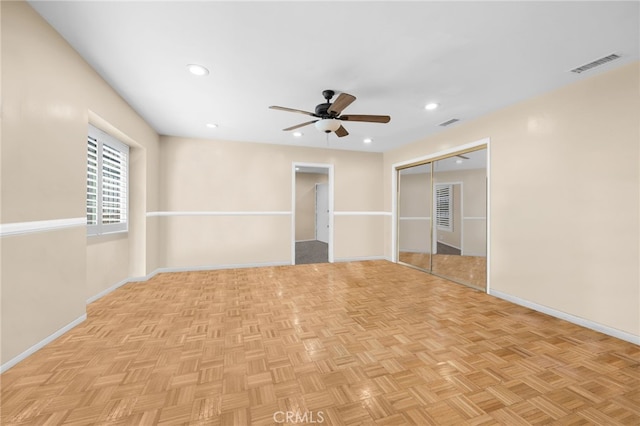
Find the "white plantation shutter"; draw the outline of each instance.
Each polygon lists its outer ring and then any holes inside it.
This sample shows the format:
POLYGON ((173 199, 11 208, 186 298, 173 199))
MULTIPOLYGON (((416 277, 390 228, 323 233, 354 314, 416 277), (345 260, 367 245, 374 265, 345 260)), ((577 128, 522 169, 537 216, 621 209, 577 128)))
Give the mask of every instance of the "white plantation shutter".
POLYGON ((108 224, 126 223, 127 219, 127 153, 120 150, 116 149, 105 142, 102 146, 102 209, 101 213, 103 225, 108 224))
POLYGON ((128 146, 90 125, 88 141, 87 194, 87 215, 88 235, 95 235, 114 232, 127 231, 128 211, 128 158, 129 150, 128 146))
POLYGON ((436 225, 439 230, 453 231, 453 189, 452 185, 436 185, 435 189, 436 191, 436 225))
POLYGON ((88 137, 88 154, 87 177, 87 203, 86 207, 87 221, 87 226, 93 226, 97 225, 98 199, 98 144, 97 140, 91 137, 88 137))

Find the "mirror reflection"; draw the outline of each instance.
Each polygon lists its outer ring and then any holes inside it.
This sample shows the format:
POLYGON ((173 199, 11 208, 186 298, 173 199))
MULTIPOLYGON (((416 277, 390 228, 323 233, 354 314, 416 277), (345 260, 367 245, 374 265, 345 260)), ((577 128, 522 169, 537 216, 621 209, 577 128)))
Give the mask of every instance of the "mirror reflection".
POLYGON ((486 149, 484 149, 447 158, 433 162, 434 210, 435 219, 433 229, 434 239, 431 272, 471 286, 482 289, 486 287, 486 149))
POLYGON ((487 223, 486 212, 487 202, 486 179, 486 148, 476 151, 463 153, 429 163, 399 170, 398 203, 398 258, 401 262, 479 289, 486 289, 486 255, 487 251, 486 232, 487 223))
POLYGON ((430 270, 431 256, 431 163, 404 169, 399 171, 398 229, 399 241, 399 261, 426 270, 430 270))

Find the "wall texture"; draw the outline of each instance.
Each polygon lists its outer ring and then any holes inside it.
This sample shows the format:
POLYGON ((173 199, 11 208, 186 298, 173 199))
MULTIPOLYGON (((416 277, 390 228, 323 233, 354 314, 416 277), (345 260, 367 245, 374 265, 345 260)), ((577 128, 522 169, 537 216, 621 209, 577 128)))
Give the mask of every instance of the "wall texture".
MULTIPOLYGON (((490 137, 490 289, 495 291, 603 325, 636 336, 640 336, 640 294, 639 209, 640 127, 639 64, 634 63, 523 102, 468 123, 462 123, 439 134, 384 154, 385 192, 385 208, 391 210, 391 172, 393 164, 424 156, 490 137)), ((392 244, 389 231, 385 237, 386 254, 390 257, 392 244)))
POLYGON ((3 228, 16 227, 27 231, 11 235, 3 233, 2 242, 1 280, 2 291, 0 364, 6 363, 68 324, 85 315, 86 299, 133 275, 145 275, 148 267, 157 262, 155 247, 147 247, 146 240, 155 238, 146 230, 146 208, 157 208, 157 165, 157 151, 158 136, 26 2, 1 2, 2 107, 1 186, 1 221, 3 228), (119 137, 132 146, 130 232, 117 237, 99 237, 88 242, 82 221, 85 217, 87 125, 91 122, 109 132, 119 128, 119 137), (74 226, 63 226, 71 220, 74 226), (43 223, 47 230, 37 229, 43 223))
POLYGON ((375 256, 382 257, 384 253, 382 229, 383 216, 374 217, 363 214, 382 211, 382 154, 234 142, 173 137, 161 137, 160 159, 162 196, 159 219, 160 249, 160 263, 166 268, 184 268, 240 265, 291 264, 292 218, 292 166, 293 162, 332 164, 334 169, 334 252, 336 260, 375 256), (356 216, 342 216, 342 212, 356 213, 356 216), (355 217, 359 226, 349 226, 355 217))

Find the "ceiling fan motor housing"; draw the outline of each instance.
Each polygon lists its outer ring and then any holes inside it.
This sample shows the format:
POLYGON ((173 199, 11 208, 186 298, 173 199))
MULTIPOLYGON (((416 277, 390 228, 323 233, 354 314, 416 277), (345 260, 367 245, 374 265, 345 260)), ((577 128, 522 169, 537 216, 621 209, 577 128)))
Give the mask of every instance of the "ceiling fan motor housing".
POLYGON ((327 103, 318 104, 315 108, 315 114, 320 117, 325 118, 332 116, 332 114, 328 113, 328 110, 332 104, 327 102, 327 103))
POLYGON ((336 116, 337 114, 328 113, 328 109, 330 108, 332 104, 330 101, 333 96, 336 93, 332 90, 325 90, 321 93, 327 102, 319 104, 315 107, 315 115, 322 118, 328 118, 336 116))

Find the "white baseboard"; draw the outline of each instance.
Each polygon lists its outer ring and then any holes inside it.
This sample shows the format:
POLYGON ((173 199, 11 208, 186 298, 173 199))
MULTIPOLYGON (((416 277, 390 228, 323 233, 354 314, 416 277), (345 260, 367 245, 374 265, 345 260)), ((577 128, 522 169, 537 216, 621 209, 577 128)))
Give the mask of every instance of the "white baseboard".
POLYGON ((89 304, 101 298, 115 290, 120 287, 132 281, 130 280, 132 279, 125 279, 91 297, 86 300, 86 304, 89 304))
POLYGON ((401 249, 400 251, 403 253, 410 253, 427 254, 432 254, 428 251, 421 250, 417 249, 401 249))
POLYGON ((364 257, 358 257, 338 258, 334 259, 334 263, 351 262, 363 261, 376 260, 388 260, 388 258, 384 256, 366 256, 364 257))
POLYGON ((452 244, 440 241, 437 241, 437 243, 453 248, 461 251, 462 250, 461 247, 456 246, 452 244))
POLYGON ((122 286, 128 283, 142 282, 147 281, 155 276, 159 272, 156 270, 145 276, 135 277, 131 277, 123 280, 113 285, 106 289, 91 297, 86 300, 86 304, 92 303, 96 301, 117 289, 122 286))
POLYGON ((488 294, 502 299, 546 314, 578 325, 634 344, 640 345, 640 336, 635 335, 630 333, 601 324, 542 305, 522 299, 518 297, 514 296, 494 290, 490 290, 488 294))
POLYGON ((126 281, 131 283, 134 282, 142 282, 147 281, 152 278, 159 273, 159 269, 157 269, 144 276, 135 277, 131 277, 126 281))
POLYGON ((176 267, 158 268, 149 275, 154 276, 159 273, 185 272, 204 271, 212 270, 235 269, 282 266, 289 266, 292 264, 289 261, 285 262, 274 262, 258 263, 236 264, 212 265, 180 267, 176 267))
POLYGON ((99 299, 128 283, 144 282, 149 280, 160 273, 183 272, 203 271, 212 270, 250 268, 259 267, 280 266, 291 265, 287 262, 273 262, 269 263, 234 264, 206 266, 180 267, 159 268, 144 276, 128 278, 117 283, 95 295, 87 299, 86 303, 89 304, 99 299))
POLYGON ((3 373, 18 363, 56 339, 61 336, 87 319, 86 313, 79 317, 55 332, 41 341, 32 346, 20 354, 0 366, 0 373, 3 373))

